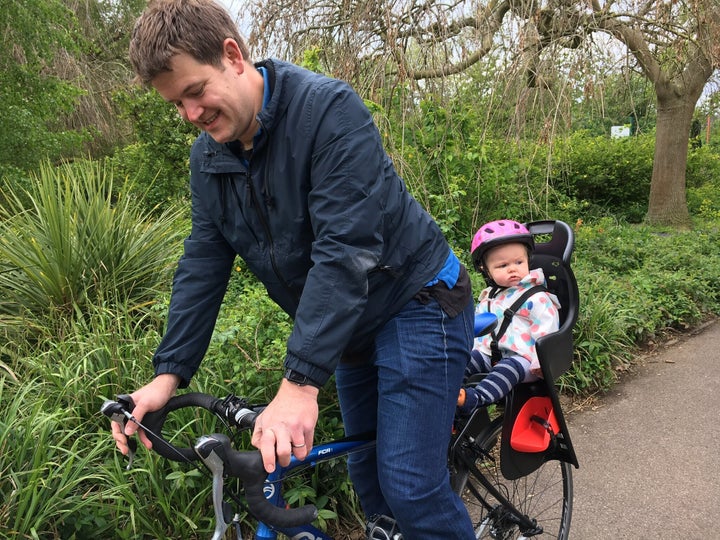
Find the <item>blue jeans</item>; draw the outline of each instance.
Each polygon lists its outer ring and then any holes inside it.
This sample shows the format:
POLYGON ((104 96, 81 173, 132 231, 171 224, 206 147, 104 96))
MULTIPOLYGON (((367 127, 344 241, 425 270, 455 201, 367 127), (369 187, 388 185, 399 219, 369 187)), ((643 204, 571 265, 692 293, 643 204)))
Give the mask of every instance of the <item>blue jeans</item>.
POLYGON ((377 430, 377 448, 350 456, 348 463, 350 476, 366 516, 384 514, 395 518, 404 537, 409 540, 474 539, 471 522, 464 506, 450 486, 447 465, 447 453, 459 389, 472 345, 474 307, 472 302, 454 319, 449 318, 434 299, 425 305, 413 299, 382 328, 375 341, 375 351, 369 363, 358 365, 341 364, 336 371, 336 381, 346 434, 350 435, 377 430))

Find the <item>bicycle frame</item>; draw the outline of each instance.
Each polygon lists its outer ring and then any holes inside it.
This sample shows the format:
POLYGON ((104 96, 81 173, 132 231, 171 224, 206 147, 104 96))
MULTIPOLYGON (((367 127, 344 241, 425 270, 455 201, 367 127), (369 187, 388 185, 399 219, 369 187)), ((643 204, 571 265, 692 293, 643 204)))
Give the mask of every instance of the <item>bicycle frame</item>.
MULTIPOLYGON (((286 503, 279 487, 282 483, 282 479, 290 472, 299 468, 314 467, 318 464, 329 460, 346 456, 351 453, 372 448, 375 444, 374 435, 370 434, 363 436, 341 439, 313 447, 309 455, 302 461, 292 456, 289 465, 285 467, 279 466, 273 473, 269 474, 265 484, 264 493, 267 499, 276 506, 284 507, 286 503)), ((334 540, 330 536, 310 524, 288 528, 273 528, 259 521, 255 533, 255 540, 276 540, 279 532, 294 540, 334 540)))
MULTIPOLYGON (((264 492, 266 499, 276 506, 282 508, 287 505, 280 488, 284 479, 288 474, 297 469, 314 467, 321 463, 338 458, 342 458, 352 453, 373 448, 375 444, 374 433, 355 437, 340 439, 315 446, 305 460, 301 461, 293 456, 287 467, 279 466, 273 473, 269 474, 265 483, 264 492)), ((258 521, 255 530, 254 540, 277 540, 279 532, 283 534, 292 540, 333 540, 333 538, 311 524, 307 524, 293 527, 273 527, 258 521)), ((455 453, 475 475, 483 485, 497 500, 501 501, 508 515, 525 531, 532 531, 531 535, 541 532, 529 518, 515 508, 513 504, 501 493, 492 484, 474 465, 461 450, 456 449, 455 453)), ((483 502, 483 498, 476 493, 479 500, 483 502)))

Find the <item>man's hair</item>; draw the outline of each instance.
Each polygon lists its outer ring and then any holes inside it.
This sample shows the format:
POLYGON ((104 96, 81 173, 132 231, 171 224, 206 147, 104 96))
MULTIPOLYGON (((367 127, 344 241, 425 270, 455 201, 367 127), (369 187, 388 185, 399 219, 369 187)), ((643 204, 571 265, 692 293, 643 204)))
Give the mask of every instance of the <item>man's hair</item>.
POLYGON ((160 73, 171 71, 170 62, 174 55, 186 52, 198 62, 220 67, 223 54, 223 43, 226 38, 232 38, 237 42, 244 59, 249 61, 249 51, 236 25, 226 10, 212 0, 155 0, 148 6, 135 23, 130 43, 129 52, 130 60, 138 80, 147 85, 160 73))

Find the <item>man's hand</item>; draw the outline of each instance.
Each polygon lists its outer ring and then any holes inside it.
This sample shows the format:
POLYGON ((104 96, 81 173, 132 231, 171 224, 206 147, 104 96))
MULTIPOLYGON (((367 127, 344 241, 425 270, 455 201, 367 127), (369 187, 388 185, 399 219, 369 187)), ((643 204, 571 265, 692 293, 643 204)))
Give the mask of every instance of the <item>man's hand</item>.
MULTIPOLYGON (((135 407, 132 413, 138 422, 141 422, 145 414, 162 408, 175 393, 180 381, 178 376, 170 374, 161 374, 147 384, 130 395, 133 400, 135 407)), ((127 422, 124 434, 120 424, 112 421, 111 426, 113 437, 117 447, 123 455, 127 455, 129 451, 128 438, 138 431, 138 425, 132 422, 127 422)), ((145 447, 150 449, 153 445, 143 430, 139 430, 139 438, 145 447)))
POLYGON ((251 444, 259 449, 262 455, 265 469, 269 474, 276 469, 276 460, 283 466, 287 466, 292 455, 301 460, 306 458, 313 446, 314 431, 318 416, 317 398, 319 390, 312 386, 300 386, 283 379, 276 396, 257 418, 251 444))

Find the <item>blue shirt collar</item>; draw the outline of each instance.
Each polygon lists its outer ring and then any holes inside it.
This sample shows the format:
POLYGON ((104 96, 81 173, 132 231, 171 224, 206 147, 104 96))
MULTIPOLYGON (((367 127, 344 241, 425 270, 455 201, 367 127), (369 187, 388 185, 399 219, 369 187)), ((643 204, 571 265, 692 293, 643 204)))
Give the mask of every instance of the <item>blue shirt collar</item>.
MULTIPOLYGON (((270 82, 268 72, 265 67, 260 66, 256 69, 262 74, 264 82, 263 95, 263 102, 261 110, 265 108, 270 101, 271 93, 270 82)), ((255 141, 262 133, 262 127, 259 125, 258 130, 254 136, 255 141)))

